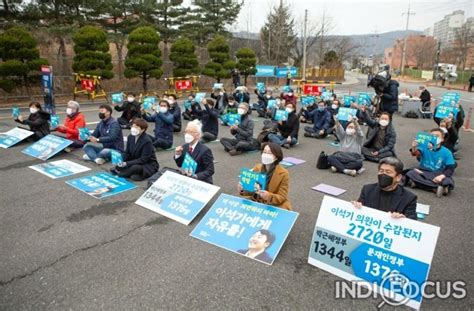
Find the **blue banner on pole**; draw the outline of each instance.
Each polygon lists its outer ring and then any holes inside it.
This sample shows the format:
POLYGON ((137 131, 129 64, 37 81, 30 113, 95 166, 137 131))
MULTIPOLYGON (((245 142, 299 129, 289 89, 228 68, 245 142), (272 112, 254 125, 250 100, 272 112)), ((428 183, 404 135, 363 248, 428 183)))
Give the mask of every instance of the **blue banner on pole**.
POLYGON ((257 71, 255 75, 257 77, 275 77, 275 66, 259 65, 257 65, 256 68, 257 71))

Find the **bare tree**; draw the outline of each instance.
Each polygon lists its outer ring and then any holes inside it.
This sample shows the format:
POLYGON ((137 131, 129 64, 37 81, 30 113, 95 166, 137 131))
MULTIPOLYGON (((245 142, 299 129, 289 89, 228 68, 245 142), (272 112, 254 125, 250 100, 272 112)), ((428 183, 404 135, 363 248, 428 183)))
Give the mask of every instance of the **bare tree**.
MULTIPOLYGON (((319 22, 308 22, 307 29, 307 54, 310 54, 313 49, 316 45, 316 44, 320 39, 322 29, 321 25, 321 21, 319 22)), ((304 39, 303 35, 304 25, 304 19, 299 18, 300 22, 297 23, 297 30, 296 32, 299 36, 295 42, 294 53, 294 58, 296 66, 300 66, 303 59, 303 51, 304 39)), ((325 28, 328 29, 331 27, 329 20, 325 23, 327 24, 325 28)))
POLYGON ((341 37, 340 39, 333 43, 333 49, 336 53, 338 57, 338 58, 341 63, 351 58, 351 56, 356 55, 361 46, 353 43, 350 37, 341 37))
POLYGON ((466 24, 456 30, 455 37, 454 46, 456 57, 456 64, 464 70, 466 65, 468 52, 471 44, 474 43, 474 33, 472 33, 471 28, 466 24))
POLYGON ((412 43, 411 41, 408 50, 408 59, 414 59, 418 68, 423 69, 429 69, 433 68, 434 62, 434 56, 436 52, 436 41, 432 40, 414 40, 412 43))

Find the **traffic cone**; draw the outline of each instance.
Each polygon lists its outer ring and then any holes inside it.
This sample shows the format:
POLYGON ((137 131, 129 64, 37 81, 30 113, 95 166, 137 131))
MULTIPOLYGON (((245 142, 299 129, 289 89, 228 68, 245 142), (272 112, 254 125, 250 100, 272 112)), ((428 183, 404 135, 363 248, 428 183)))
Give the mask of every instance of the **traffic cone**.
POLYGON ((473 107, 469 108, 468 115, 464 123, 464 131, 474 132, 474 130, 470 128, 470 124, 471 120, 472 111, 473 107))

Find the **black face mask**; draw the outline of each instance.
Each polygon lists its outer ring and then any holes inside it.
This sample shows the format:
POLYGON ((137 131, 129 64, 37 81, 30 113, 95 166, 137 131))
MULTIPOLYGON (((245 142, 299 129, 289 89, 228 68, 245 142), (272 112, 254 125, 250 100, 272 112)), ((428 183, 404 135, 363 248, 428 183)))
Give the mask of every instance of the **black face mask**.
POLYGON ((100 112, 98 115, 101 120, 105 119, 106 116, 105 113, 100 112))
POLYGON ((379 186, 383 189, 388 187, 392 185, 393 184, 394 178, 388 175, 384 174, 379 174, 378 177, 378 182, 379 186))

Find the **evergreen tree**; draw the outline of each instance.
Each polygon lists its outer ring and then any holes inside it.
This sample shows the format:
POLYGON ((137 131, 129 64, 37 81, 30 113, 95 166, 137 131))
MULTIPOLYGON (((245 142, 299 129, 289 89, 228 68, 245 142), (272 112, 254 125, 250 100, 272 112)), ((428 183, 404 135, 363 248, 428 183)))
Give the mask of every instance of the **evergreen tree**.
POLYGON ((111 58, 109 51, 109 46, 106 33, 101 28, 94 26, 84 26, 77 31, 73 36, 75 54, 73 65, 72 65, 74 72, 78 73, 101 76, 104 79, 109 79, 113 77, 111 58))
POLYGON ((178 29, 181 25, 183 19, 180 17, 186 15, 189 9, 182 6, 184 0, 148 0, 143 3, 144 8, 143 11, 146 20, 150 23, 156 25, 161 37, 162 41, 166 44, 173 41, 178 36, 178 29))
POLYGON ((0 87, 7 92, 12 92, 16 87, 26 86, 28 94, 30 84, 34 82, 39 82, 41 65, 47 64, 47 60, 39 58, 39 51, 37 47, 37 41, 28 31, 23 28, 17 27, 13 27, 0 34, 0 87))
POLYGON ((281 1, 279 6, 274 8, 267 17, 267 20, 261 30, 263 45, 263 53, 266 57, 267 62, 271 64, 280 65, 287 62, 288 58, 292 56, 292 52, 296 43, 296 36, 294 32, 294 20, 291 16, 290 7, 281 1))
POLYGON ((256 55, 254 51, 252 49, 244 47, 244 48, 239 49, 236 54, 237 60, 237 67, 242 75, 244 75, 244 84, 246 85, 247 83, 247 79, 249 75, 253 75, 257 72, 256 67, 256 55))
POLYGON ((209 55, 211 61, 206 64, 203 73, 204 75, 215 78, 219 84, 221 78, 230 78, 230 70, 236 66, 235 62, 230 60, 229 51, 229 45, 225 37, 221 35, 217 35, 208 43, 207 47, 209 55))
POLYGON ((199 73, 199 64, 198 59, 195 53, 195 47, 192 41, 186 38, 180 38, 174 42, 171 48, 170 60, 173 61, 173 75, 176 77, 183 77, 188 75, 195 74, 199 73))
POLYGON ((127 78, 141 77, 143 84, 143 90, 147 92, 147 81, 151 78, 159 78, 162 76, 163 72, 161 68, 162 63, 161 56, 161 52, 158 45, 160 41, 160 36, 154 28, 145 26, 143 27, 139 27, 132 31, 129 36, 128 51, 127 57, 125 62, 126 68, 124 73, 127 78))

